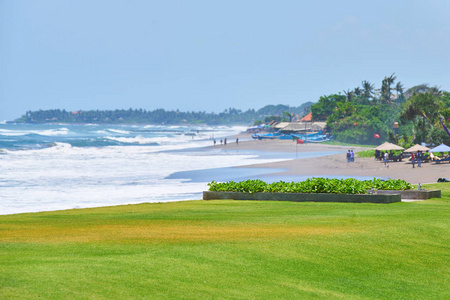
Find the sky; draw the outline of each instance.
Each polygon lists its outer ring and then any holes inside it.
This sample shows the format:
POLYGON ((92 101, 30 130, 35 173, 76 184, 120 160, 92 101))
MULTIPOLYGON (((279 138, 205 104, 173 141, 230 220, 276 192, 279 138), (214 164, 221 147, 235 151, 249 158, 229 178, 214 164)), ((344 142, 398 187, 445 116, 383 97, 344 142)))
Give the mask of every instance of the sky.
POLYGON ((150 110, 162 108, 167 110, 221 112, 231 107, 243 110, 260 108, 270 104, 282 104, 296 106, 308 101, 316 102, 322 96, 360 87, 362 81, 367 80, 379 88, 384 77, 394 73, 405 88, 425 83, 450 91, 450 1, 442 0, 355 1, 249 0, 206 1, 100 0, 0 0, 0 121, 17 119, 28 111, 52 109, 83 110, 145 109, 150 110))

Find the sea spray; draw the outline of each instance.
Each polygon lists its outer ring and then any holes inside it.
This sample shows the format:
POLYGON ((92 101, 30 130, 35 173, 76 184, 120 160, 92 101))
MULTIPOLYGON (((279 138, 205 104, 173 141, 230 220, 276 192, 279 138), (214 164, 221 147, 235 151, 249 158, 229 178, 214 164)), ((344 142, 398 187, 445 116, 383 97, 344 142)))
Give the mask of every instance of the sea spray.
POLYGON ((13 124, 1 124, 0 129, 0 214, 4 214, 114 205, 148 202, 160 202, 201 199, 201 192, 206 189, 209 179, 204 182, 195 182, 185 178, 168 179, 169 175, 178 172, 239 166, 248 164, 284 160, 279 158, 261 159, 255 153, 240 151, 222 151, 214 148, 208 150, 204 147, 213 145, 212 137, 221 138, 234 135, 246 129, 242 127, 163 126, 123 125, 13 124), (203 151, 192 151, 201 147, 203 151), (194 133, 189 136, 184 133, 194 133))

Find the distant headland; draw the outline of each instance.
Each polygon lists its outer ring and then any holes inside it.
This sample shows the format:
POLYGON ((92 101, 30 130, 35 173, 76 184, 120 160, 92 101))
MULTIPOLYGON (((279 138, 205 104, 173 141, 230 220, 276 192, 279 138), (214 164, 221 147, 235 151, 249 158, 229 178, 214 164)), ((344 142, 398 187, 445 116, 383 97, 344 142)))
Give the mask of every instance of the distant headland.
POLYGON ((312 102, 308 102, 296 107, 285 105, 268 105, 258 110, 252 109, 245 111, 233 108, 230 108, 220 113, 194 112, 182 112, 178 110, 173 110, 169 111, 162 109, 157 109, 152 111, 148 111, 143 109, 113 110, 86 110, 68 111, 59 109, 32 111, 28 111, 25 115, 13 121, 17 123, 79 123, 136 124, 140 123, 159 124, 202 124, 213 125, 252 124, 256 121, 267 116, 281 116, 287 112, 295 115, 302 116, 308 113, 312 102))

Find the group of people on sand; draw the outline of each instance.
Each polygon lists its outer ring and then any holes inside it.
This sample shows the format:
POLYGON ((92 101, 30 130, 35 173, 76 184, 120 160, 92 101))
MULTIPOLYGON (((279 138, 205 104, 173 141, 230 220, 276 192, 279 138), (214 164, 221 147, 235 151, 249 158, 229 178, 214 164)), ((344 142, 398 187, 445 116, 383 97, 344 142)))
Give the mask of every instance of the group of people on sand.
MULTIPOLYGON (((415 164, 417 163, 418 167, 421 167, 422 160, 423 158, 423 154, 420 150, 415 153, 413 151, 411 154, 411 159, 412 167, 415 168, 415 164)), ((375 159, 383 159, 385 168, 386 167, 389 168, 389 157, 390 153, 387 151, 383 153, 382 151, 376 150, 375 153, 375 159)))
POLYGON ((422 151, 418 151, 415 153, 411 153, 411 157, 412 167, 415 168, 415 163, 417 162, 418 167, 421 167, 421 164, 423 156, 422 151))
POLYGON ((348 150, 347 155, 346 153, 347 163, 354 162, 354 154, 353 150, 348 150))
MULTIPOLYGON (((220 145, 222 145, 224 143, 225 146, 227 143, 227 139, 226 138, 224 139, 220 139, 220 145)), ((216 139, 213 140, 214 145, 216 145, 216 139)))
MULTIPOLYGON (((221 144, 226 145, 227 143, 227 138, 223 138, 225 139, 220 139, 220 144, 223 145, 221 144)), ((237 146, 239 142, 239 138, 236 138, 236 144, 237 146)), ((215 138, 213 139, 214 145, 216 145, 216 140, 215 138)))

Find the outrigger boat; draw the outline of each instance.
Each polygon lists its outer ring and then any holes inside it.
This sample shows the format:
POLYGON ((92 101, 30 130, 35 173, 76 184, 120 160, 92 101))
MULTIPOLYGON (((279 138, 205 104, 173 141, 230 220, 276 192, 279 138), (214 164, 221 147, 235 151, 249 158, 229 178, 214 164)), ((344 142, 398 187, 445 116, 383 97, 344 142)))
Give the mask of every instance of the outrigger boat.
POLYGON ((307 134, 305 137, 305 134, 285 134, 278 132, 274 133, 262 134, 253 134, 251 138, 261 140, 266 139, 283 139, 296 140, 294 139, 306 140, 310 142, 322 142, 331 140, 334 136, 329 136, 322 134, 322 131, 319 131, 319 132, 307 134))

